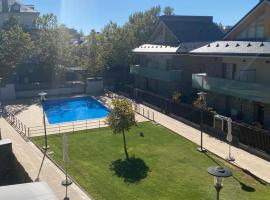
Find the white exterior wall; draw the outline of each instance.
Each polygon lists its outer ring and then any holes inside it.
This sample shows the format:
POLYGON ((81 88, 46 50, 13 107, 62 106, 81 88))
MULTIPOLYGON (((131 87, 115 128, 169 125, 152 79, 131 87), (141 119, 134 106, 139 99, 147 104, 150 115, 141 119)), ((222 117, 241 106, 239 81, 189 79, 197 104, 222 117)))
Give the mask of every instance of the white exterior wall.
POLYGON ((89 78, 87 81, 86 93, 89 94, 99 94, 103 92, 104 91, 103 80, 104 79, 93 79, 89 78))
POLYGON ((37 97, 40 92, 44 92, 48 94, 49 96, 66 95, 84 94, 85 92, 84 86, 78 86, 80 87, 68 88, 59 88, 55 89, 39 90, 24 91, 20 91, 16 92, 16 95, 17 99, 20 98, 30 98, 37 97))

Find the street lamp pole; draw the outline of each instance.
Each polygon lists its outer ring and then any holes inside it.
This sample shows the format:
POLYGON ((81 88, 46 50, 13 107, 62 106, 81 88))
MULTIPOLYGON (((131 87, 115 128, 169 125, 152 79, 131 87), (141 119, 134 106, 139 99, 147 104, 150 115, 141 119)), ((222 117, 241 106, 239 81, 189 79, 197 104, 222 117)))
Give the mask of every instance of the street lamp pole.
POLYGON ((49 148, 47 140, 47 136, 46 125, 45 113, 44 108, 44 104, 47 93, 43 92, 42 92, 40 93, 39 94, 40 98, 42 107, 43 117, 43 124, 44 130, 45 146, 43 148, 46 153, 49 148))
POLYGON ((201 92, 197 93, 199 97, 201 106, 200 115, 200 133, 201 131, 200 140, 201 140, 200 143, 200 148, 199 146, 197 150, 200 152, 205 153, 206 151, 206 150, 203 146, 203 130, 202 126, 203 122, 203 110, 205 109, 206 101, 206 94, 208 94, 204 92, 201 92))
POLYGON ((213 167, 209 167, 207 170, 210 175, 214 176, 214 186, 216 190, 216 200, 219 200, 220 198, 220 192, 223 187, 223 179, 228 177, 232 176, 232 172, 227 168, 226 168, 219 166, 215 166, 213 167))
POLYGON ((1 90, 2 84, 2 80, 3 80, 1 76, 0 79, 0 108, 2 113, 2 94, 1 90))

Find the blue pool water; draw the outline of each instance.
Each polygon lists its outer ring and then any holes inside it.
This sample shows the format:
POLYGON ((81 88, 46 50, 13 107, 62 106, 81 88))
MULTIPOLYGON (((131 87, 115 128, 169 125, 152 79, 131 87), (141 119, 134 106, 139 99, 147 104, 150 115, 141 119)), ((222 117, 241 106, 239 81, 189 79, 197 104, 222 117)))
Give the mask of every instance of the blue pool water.
POLYGON ((78 98, 61 99, 55 100, 46 100, 44 104, 44 109, 48 120, 50 124, 51 124, 76 121, 81 120, 88 120, 93 119, 102 118, 107 116, 109 112, 109 109, 94 99, 93 99, 89 97, 80 97, 78 98))

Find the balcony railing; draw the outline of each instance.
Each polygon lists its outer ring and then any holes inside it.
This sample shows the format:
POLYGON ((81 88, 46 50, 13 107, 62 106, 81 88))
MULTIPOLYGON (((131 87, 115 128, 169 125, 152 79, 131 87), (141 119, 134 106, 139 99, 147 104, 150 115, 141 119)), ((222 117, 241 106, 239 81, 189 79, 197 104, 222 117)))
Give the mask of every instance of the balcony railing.
POLYGON ((142 67, 138 65, 134 65, 130 67, 130 73, 134 75, 138 75, 143 77, 148 78, 164 81, 168 82, 175 81, 180 81, 181 79, 181 70, 166 70, 156 69, 152 68, 142 67))
POLYGON ((207 74, 193 74, 192 77, 192 86, 195 88, 216 93, 232 96, 252 101, 260 102, 269 104, 270 102, 270 86, 254 83, 237 81, 233 80, 218 78, 212 77, 208 77, 207 74))

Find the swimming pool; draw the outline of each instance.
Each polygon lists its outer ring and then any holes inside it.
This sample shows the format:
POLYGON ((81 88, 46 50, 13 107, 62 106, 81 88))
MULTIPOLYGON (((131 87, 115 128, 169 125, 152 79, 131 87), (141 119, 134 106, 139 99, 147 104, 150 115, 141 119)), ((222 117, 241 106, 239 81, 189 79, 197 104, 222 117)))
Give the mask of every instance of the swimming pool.
POLYGON ((44 103, 44 110, 46 114, 49 123, 52 124, 59 123, 76 121, 81 120, 88 120, 102 118, 107 117, 108 113, 109 113, 109 109, 96 100, 90 97, 81 97, 77 98, 60 99, 54 100, 46 100, 44 103))

